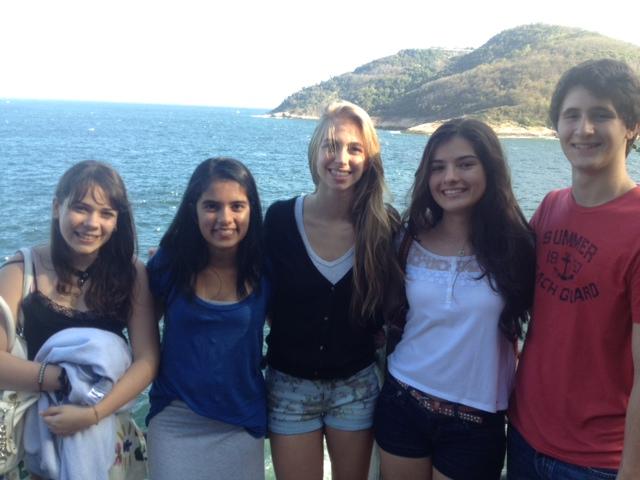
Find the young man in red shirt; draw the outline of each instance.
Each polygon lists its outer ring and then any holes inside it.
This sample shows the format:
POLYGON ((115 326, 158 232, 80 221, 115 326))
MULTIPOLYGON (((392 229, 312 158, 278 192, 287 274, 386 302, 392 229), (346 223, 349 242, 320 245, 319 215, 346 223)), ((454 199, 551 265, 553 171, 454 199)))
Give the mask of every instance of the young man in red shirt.
POLYGON ((625 63, 606 59, 582 63, 566 72, 559 81, 552 98, 550 116, 572 170, 571 188, 549 192, 531 220, 536 235, 537 267, 535 297, 532 318, 520 363, 509 411, 508 476, 509 480, 617 478, 621 479, 640 479, 640 188, 627 172, 626 159, 640 128, 640 79, 625 63))

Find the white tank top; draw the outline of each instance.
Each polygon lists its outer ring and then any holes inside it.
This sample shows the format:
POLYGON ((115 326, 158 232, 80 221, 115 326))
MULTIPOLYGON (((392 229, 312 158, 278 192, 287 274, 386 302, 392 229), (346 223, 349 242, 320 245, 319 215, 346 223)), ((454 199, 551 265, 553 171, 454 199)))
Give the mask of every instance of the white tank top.
POLYGON ((430 395, 490 412, 506 410, 515 372, 515 354, 513 345, 501 332, 498 326, 499 316, 504 306, 501 296, 492 289, 486 276, 479 280, 481 270, 474 256, 451 257, 435 255, 413 240, 408 256, 406 271, 406 290, 409 307, 406 324, 402 339, 388 359, 389 372, 396 378, 430 395))

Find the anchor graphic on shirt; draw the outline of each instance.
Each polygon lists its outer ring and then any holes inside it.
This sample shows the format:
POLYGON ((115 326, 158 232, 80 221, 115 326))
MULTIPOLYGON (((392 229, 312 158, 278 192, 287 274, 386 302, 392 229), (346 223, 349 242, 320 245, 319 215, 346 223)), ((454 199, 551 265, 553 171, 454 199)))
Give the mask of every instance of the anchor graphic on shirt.
POLYGON ((564 263, 564 267, 562 272, 559 271, 558 268, 554 267, 554 270, 560 279, 567 281, 573 279, 575 275, 569 272, 569 265, 571 261, 571 256, 568 252, 560 259, 564 263))

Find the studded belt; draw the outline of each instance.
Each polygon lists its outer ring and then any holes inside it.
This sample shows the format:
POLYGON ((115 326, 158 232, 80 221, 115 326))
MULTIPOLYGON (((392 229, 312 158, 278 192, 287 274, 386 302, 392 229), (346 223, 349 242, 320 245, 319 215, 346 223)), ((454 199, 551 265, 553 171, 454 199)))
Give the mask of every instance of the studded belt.
POLYGON ((479 424, 482 424, 486 417, 493 414, 460 404, 430 396, 393 377, 391 377, 397 384, 409 393, 418 403, 421 407, 430 412, 479 424))

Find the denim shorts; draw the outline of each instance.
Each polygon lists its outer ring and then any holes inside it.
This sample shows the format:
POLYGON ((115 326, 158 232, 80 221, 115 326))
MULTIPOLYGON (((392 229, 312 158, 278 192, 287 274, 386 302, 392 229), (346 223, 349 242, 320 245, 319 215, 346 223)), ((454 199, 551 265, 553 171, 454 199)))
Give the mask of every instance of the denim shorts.
POLYGON ((471 480, 499 480, 503 466, 506 445, 505 430, 505 417, 503 412, 495 413, 481 412, 482 424, 429 411, 419 404, 417 400, 388 373, 378 400, 374 418, 375 439, 379 447, 387 453, 397 456, 411 458, 430 458, 435 468, 449 478, 471 480))
POLYGON ((337 430, 352 431, 366 430, 372 427, 375 405, 379 392, 379 386, 374 364, 345 379, 319 380, 310 380, 289 375, 269 367, 266 371, 266 382, 268 398, 268 427, 271 432, 284 435, 292 435, 312 432, 328 426, 337 430))
POLYGON ((616 470, 586 467, 564 462, 537 452, 512 425, 508 426, 507 476, 508 480, 553 480, 557 479, 568 480, 614 480, 617 476, 616 470))

